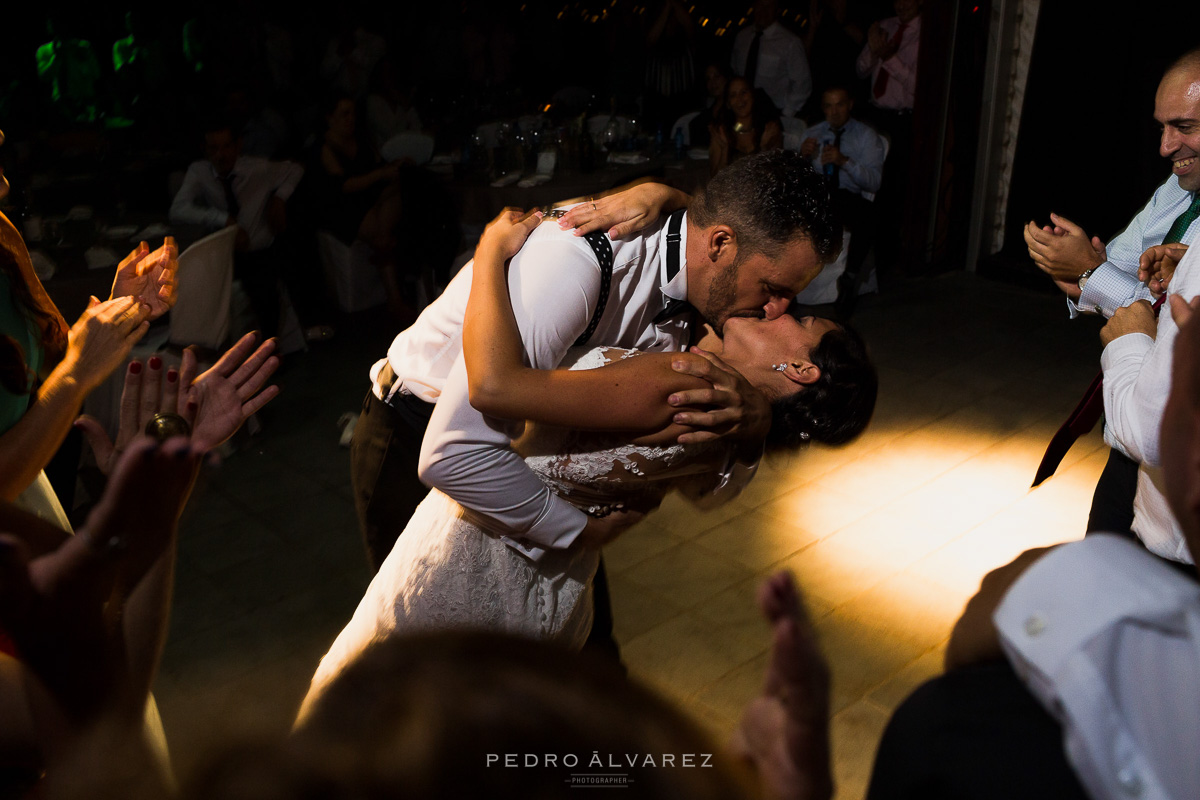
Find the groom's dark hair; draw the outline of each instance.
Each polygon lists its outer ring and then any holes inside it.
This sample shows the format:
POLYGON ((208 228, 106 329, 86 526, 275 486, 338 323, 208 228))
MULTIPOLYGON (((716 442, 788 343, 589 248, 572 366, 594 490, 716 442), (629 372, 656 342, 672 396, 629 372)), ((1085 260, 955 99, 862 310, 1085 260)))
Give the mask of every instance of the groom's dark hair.
POLYGON ((823 262, 830 263, 839 253, 842 241, 842 226, 831 191, 831 182, 812 168, 807 159, 792 151, 776 150, 745 157, 728 166, 711 179, 706 189, 697 192, 688 206, 689 220, 702 228, 722 224, 730 226, 737 238, 739 255, 761 253, 769 257, 775 257, 784 246, 798 238, 807 240, 823 262))

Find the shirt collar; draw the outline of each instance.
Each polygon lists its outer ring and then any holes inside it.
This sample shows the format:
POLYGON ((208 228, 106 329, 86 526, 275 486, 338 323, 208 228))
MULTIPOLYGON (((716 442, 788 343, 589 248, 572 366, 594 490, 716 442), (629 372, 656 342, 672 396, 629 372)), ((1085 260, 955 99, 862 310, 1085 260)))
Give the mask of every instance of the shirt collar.
POLYGON ((685 211, 680 232, 680 269, 673 279, 668 280, 667 259, 667 241, 668 225, 664 224, 659 233, 659 256, 660 290, 668 299, 687 300, 687 277, 686 250, 688 230, 687 215, 685 211))

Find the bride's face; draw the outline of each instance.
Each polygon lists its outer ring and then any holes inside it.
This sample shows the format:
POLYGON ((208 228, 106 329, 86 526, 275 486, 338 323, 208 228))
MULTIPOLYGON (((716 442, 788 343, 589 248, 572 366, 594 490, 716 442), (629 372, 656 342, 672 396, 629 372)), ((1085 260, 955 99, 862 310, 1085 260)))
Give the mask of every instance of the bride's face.
POLYGON ((831 320, 810 316, 796 318, 787 313, 773 320, 739 317, 730 318, 725 324, 723 350, 720 357, 743 375, 748 381, 771 397, 786 395, 798 390, 800 385, 811 383, 819 377, 819 371, 808 358, 825 334, 839 327, 831 320), (785 369, 778 370, 777 365, 786 365, 785 369))

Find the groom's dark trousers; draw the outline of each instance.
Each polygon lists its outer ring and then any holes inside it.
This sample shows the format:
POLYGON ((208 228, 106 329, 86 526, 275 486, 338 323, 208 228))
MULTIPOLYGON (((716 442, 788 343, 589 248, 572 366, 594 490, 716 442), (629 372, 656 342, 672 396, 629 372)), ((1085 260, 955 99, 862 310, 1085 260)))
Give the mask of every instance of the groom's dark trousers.
MULTIPOLYGON (((373 575, 377 572, 410 518, 430 490, 418 479, 418 464, 422 441, 434 406, 412 395, 395 392, 391 404, 378 400, 373 391, 368 391, 354 431, 351 446, 351 475, 356 510, 373 575)), ((601 559, 593 584, 594 615, 592 628, 584 649, 619 659, 619 651, 613 636, 613 619, 604 563, 601 559)))

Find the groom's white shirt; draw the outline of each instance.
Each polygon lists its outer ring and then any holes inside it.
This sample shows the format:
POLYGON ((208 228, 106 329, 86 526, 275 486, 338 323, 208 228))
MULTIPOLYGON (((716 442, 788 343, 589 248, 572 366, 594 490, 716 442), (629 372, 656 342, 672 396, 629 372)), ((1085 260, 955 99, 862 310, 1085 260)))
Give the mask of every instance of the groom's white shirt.
MULTIPOLYGON (((462 323, 471 282, 472 262, 464 267, 439 298, 422 313, 415 323, 393 341, 386 360, 398 377, 392 391, 404 391, 436 405, 425 436, 421 456, 421 480, 496 523, 499 529, 523 541, 510 543, 535 559, 546 548, 567 548, 587 522, 587 515, 551 492, 509 445, 523 425, 484 416, 470 406, 466 372, 462 354, 462 323)), ((600 267, 588 243, 548 221, 539 226, 510 265, 509 290, 528 360, 536 369, 556 368, 590 320, 600 292, 600 267)), ((687 320, 679 318, 656 325, 653 320, 669 299, 686 299, 686 219, 680 248, 681 268, 673 280, 667 281, 665 222, 630 239, 614 241, 612 282, 605 311, 588 345, 608 345, 652 351, 678 351, 688 344, 687 320)), ((737 470, 732 459, 720 478, 724 487, 737 470)), ((381 359, 371 371, 373 381, 385 362, 381 359)))

